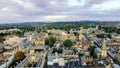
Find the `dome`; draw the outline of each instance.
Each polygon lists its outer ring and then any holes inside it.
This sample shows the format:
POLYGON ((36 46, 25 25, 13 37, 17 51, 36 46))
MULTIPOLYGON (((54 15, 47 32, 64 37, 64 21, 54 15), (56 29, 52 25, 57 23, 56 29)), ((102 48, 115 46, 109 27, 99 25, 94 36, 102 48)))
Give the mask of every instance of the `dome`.
POLYGON ((97 53, 101 53, 101 49, 100 48, 96 48, 95 50, 97 53))

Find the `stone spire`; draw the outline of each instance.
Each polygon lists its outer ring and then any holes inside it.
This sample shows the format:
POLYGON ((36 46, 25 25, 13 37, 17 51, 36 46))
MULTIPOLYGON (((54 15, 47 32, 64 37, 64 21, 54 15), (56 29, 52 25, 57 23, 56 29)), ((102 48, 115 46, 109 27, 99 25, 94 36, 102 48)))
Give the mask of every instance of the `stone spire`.
POLYGON ((83 35, 83 31, 81 27, 80 29, 79 36, 79 40, 82 41, 83 35))
POLYGON ((96 30, 98 30, 98 25, 96 25, 96 30))
POLYGON ((106 44, 106 40, 104 39, 103 41, 101 54, 102 57, 106 57, 107 55, 106 44))
POLYGON ((104 38, 103 42, 102 49, 106 49, 106 40, 104 38))

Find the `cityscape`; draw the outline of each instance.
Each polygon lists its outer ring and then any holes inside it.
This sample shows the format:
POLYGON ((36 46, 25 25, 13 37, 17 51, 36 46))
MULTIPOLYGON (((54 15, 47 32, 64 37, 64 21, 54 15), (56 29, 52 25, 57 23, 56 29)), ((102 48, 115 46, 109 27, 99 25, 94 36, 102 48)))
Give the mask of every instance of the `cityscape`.
POLYGON ((120 60, 120 46, 119 48, 120 42, 120 23, 115 23, 114 21, 114 28, 110 23, 102 22, 104 23, 98 22, 100 23, 96 23, 93 21, 84 21, 88 23, 84 23, 83 21, 79 22, 62 22, 62 24, 58 24, 61 22, 50 23, 46 24, 42 23, 41 24, 37 23, 34 23, 34 26, 29 23, 23 24, 1 25, 0 28, 1 29, 0 32, 0 43, 1 41, 0 48, 0 67, 2 68, 6 67, 10 68, 29 67, 48 68, 111 68, 111 67, 115 68, 119 68, 120 60))
POLYGON ((119 14, 120 6, 120 0, 66 0, 15 0, 0 0, 0 68, 120 68, 120 12, 119 14))

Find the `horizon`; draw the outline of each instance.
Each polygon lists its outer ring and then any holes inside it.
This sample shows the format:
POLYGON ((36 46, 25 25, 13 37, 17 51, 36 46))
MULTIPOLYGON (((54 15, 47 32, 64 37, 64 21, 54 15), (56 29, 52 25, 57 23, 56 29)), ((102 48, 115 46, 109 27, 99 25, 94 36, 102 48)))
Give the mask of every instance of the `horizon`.
POLYGON ((0 0, 0 24, 14 23, 31 22, 51 22, 68 21, 82 21, 86 20, 91 21, 120 21, 120 12, 119 14, 120 8, 120 3, 119 5, 120 0, 89 0, 60 0, 62 1, 56 0, 33 0, 10 0, 8 1, 4 0, 0 0))
POLYGON ((120 21, 101 21, 97 20, 99 21, 95 20, 82 20, 80 21, 54 21, 42 22, 14 22, 4 23, 0 23, 0 25, 13 24, 31 24, 32 23, 37 24, 35 23, 39 24, 37 23, 42 24, 46 24, 50 23, 49 24, 62 22, 61 23, 63 22, 66 23, 70 22, 73 23, 77 22, 78 23, 79 22, 80 23, 84 22, 82 23, 86 22, 90 23, 89 22, 93 23, 91 22, 96 23, 94 22, 99 23, 120 23, 120 21))

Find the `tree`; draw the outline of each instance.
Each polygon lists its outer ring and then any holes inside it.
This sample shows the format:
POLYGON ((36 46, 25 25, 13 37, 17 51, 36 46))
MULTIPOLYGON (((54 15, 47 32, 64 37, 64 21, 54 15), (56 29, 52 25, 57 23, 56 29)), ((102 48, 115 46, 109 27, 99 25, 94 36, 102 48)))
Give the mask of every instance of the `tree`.
POLYGON ((47 33, 47 30, 45 29, 43 29, 42 32, 47 33))
POLYGON ((52 37, 48 37, 50 38, 45 39, 45 44, 50 46, 51 48, 57 40, 55 39, 57 38, 52 37))
POLYGON ((120 34, 120 28, 118 28, 116 32, 118 34, 120 34))
POLYGON ((74 43, 70 40, 68 39, 64 41, 63 44, 65 47, 71 47, 73 44, 74 43))
POLYGON ((74 32, 75 37, 76 36, 79 36, 79 33, 78 32, 74 32))
POLYGON ((82 53, 77 54, 79 55, 79 57, 83 56, 85 54, 82 53))
POLYGON ((0 53, 4 52, 5 49, 3 45, 1 43, 0 45, 0 53))
POLYGON ((5 38, 4 37, 0 37, 0 42, 6 41, 5 40, 5 38))
POLYGON ((95 52, 95 48, 97 47, 93 46, 90 46, 88 49, 89 52, 90 50, 90 55, 94 57, 95 58, 97 58, 97 54, 95 52))
POLYGON ((96 37, 100 38, 104 38, 104 34, 97 34, 96 37))
POLYGON ((112 39, 111 34, 97 34, 96 37, 100 38, 104 38, 104 36, 111 39, 111 37, 112 39))
POLYGON ((47 39, 49 38, 45 39, 45 45, 49 45, 49 39, 47 39))
POLYGON ((97 47, 94 46, 90 46, 88 49, 88 51, 92 51, 90 52, 95 51, 93 50, 97 47))
POLYGON ((22 60, 26 57, 24 53, 21 51, 17 51, 14 55, 15 59, 14 57, 14 61, 18 61, 22 60))
POLYGON ((58 48, 53 48, 53 52, 51 53, 59 52, 57 53, 62 53, 63 49, 62 51, 62 48, 56 49, 58 48))
POLYGON ((48 35, 53 35, 53 33, 49 32, 48 35))
POLYGON ((108 33, 107 37, 111 39, 112 38, 110 33, 109 35, 108 33))
POLYGON ((100 31, 102 29, 101 25, 99 25, 98 28, 100 31))

